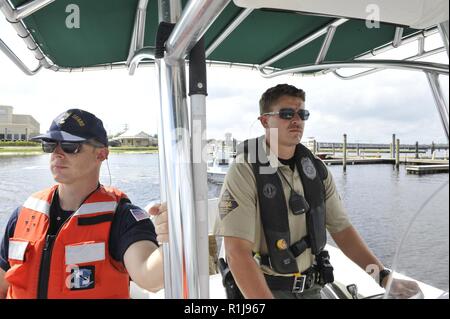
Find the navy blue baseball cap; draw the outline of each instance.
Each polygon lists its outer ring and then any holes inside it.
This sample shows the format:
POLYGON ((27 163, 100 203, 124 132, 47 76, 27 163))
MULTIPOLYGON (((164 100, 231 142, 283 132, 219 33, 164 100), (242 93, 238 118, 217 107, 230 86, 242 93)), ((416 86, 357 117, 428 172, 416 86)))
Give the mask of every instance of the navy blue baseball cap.
POLYGON ((94 139, 107 147, 108 143, 108 140, 106 131, 101 120, 91 113, 80 109, 71 109, 56 117, 53 121, 47 133, 36 136, 31 139, 36 140, 48 140, 74 142, 82 142, 90 139, 94 139))

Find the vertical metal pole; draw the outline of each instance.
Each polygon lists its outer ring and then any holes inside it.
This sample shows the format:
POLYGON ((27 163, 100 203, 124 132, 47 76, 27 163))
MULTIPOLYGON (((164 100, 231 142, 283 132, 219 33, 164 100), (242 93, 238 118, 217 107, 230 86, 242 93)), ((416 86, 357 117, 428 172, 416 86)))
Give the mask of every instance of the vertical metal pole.
MULTIPOLYGON (((185 268, 183 250, 183 236, 181 203, 180 184, 181 165, 187 161, 183 157, 183 143, 186 132, 182 132, 183 124, 181 117, 185 114, 182 109, 186 102, 184 68, 181 64, 177 66, 168 66, 163 59, 158 59, 156 63, 159 83, 160 97, 159 150, 161 200, 167 203, 169 215, 169 245, 164 244, 164 264, 165 298, 184 298, 185 268)), ((159 20, 174 23, 181 16, 181 0, 159 0, 159 20)))
POLYGON ((395 165, 397 169, 399 168, 400 160, 400 141, 398 138, 396 141, 396 145, 395 149, 396 153, 395 158, 395 165))
POLYGON ((189 92, 191 104, 192 150, 193 162, 193 174, 194 188, 197 237, 197 255, 192 257, 197 259, 198 268, 199 274, 199 298, 204 299, 209 299, 209 268, 208 207, 207 159, 206 146, 206 107, 207 85, 206 69, 205 46, 203 37, 190 52, 189 63, 189 92))
POLYGON ((442 90, 440 84, 438 74, 435 73, 425 72, 430 86, 432 91, 436 106, 438 110, 441 120, 442 124, 444 128, 447 139, 449 142, 449 109, 447 104, 442 90))
MULTIPOLYGON (((186 5, 176 25, 165 44, 165 51, 164 61, 160 60, 161 74, 165 73, 166 79, 161 81, 161 88, 167 87, 162 94, 162 118, 165 125, 164 130, 166 135, 170 136, 171 149, 165 152, 170 155, 165 159, 170 165, 167 171, 169 185, 168 189, 175 194, 168 205, 169 210, 172 205, 172 212, 169 211, 169 218, 173 215, 174 219, 179 218, 179 225, 172 231, 178 231, 180 234, 168 234, 175 237, 181 236, 181 250, 179 254, 182 258, 182 267, 183 298, 198 298, 200 293, 198 260, 197 251, 197 236, 192 156, 191 136, 189 126, 189 116, 186 97, 185 72, 185 57, 201 38, 204 33, 231 0, 190 0, 186 5), (176 130, 167 131, 171 127, 176 130), (163 101, 166 96, 168 101, 163 101), (164 107, 165 103, 168 107, 164 107)), ((181 8, 181 0, 172 0, 169 5, 181 8)), ((166 15, 167 10, 161 10, 161 18, 166 15)))
POLYGON ((343 149, 343 169, 344 173, 346 171, 347 157, 347 134, 344 134, 343 149))

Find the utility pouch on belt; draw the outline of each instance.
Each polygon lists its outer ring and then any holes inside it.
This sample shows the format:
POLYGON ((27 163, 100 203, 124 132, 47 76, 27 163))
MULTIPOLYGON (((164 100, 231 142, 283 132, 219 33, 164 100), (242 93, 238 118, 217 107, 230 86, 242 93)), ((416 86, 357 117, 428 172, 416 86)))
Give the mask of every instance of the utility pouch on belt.
POLYGON ((244 299, 244 298, 238 287, 236 283, 229 267, 224 258, 219 258, 218 263, 219 266, 219 270, 222 276, 222 280, 223 286, 224 286, 226 291, 227 299, 244 299))
POLYGON ((322 286, 326 284, 334 282, 333 268, 330 262, 330 257, 328 251, 324 250, 317 255, 316 256, 316 263, 315 267, 319 277, 318 279, 318 283, 322 286))

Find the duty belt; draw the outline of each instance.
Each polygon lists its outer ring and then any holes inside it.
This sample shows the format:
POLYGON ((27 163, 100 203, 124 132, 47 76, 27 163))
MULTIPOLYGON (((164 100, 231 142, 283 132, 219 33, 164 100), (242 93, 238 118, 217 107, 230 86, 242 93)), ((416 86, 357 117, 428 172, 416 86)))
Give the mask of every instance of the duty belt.
POLYGON ((315 285, 316 279, 316 274, 315 270, 311 267, 306 271, 301 274, 298 274, 290 276, 276 276, 264 274, 267 283, 270 289, 273 290, 290 291, 293 293, 302 293, 305 289, 309 289, 315 285))

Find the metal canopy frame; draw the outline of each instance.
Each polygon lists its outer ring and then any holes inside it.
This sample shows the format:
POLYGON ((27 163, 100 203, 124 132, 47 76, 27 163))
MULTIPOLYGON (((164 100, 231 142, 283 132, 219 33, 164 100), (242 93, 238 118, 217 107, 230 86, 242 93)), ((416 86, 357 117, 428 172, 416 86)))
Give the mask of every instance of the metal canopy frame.
POLYGON ((147 12, 148 0, 139 0, 138 7, 136 11, 136 15, 132 38, 129 51, 129 55, 127 61, 127 63, 129 66, 131 61, 140 49, 144 48, 145 25, 147 12))
POLYGON ((15 64, 27 75, 34 75, 41 70, 41 66, 51 69, 56 70, 51 62, 49 63, 48 59, 42 51, 25 25, 22 20, 26 17, 39 10, 55 0, 37 0, 31 1, 17 8, 13 8, 8 0, 0 0, 0 9, 16 31, 19 37, 21 37, 27 46, 28 49, 32 51, 34 56, 38 61, 39 65, 33 70, 27 67, 9 48, 2 40, 0 43, 0 47, 12 61, 15 64))

